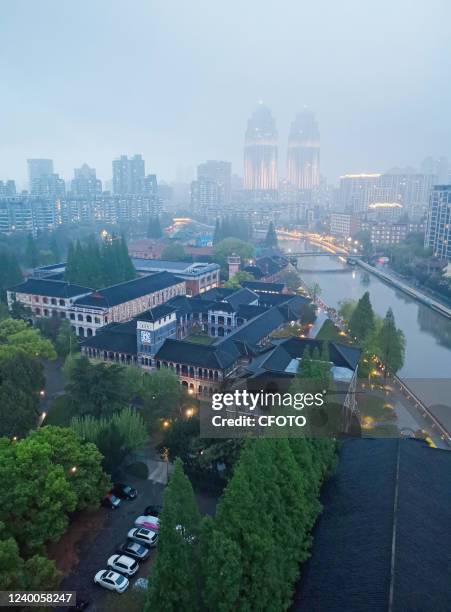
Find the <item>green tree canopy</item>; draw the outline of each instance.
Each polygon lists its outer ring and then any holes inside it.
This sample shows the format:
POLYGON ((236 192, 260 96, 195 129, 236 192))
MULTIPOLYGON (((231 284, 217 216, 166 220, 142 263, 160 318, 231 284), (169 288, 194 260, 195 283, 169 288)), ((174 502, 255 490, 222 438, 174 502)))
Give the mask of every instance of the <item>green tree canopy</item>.
POLYGON ((224 283, 224 287, 229 288, 233 288, 233 289, 241 287, 243 282, 247 281, 251 281, 255 280, 253 275, 246 271, 238 271, 233 277, 224 283))
POLYGON ((385 367, 385 375, 394 374, 403 367, 405 352, 405 340, 403 332, 396 327, 393 311, 389 308, 383 321, 379 334, 377 342, 378 346, 378 355, 385 367))
POLYGON ((356 307, 352 313, 349 322, 350 331, 353 336, 362 341, 375 327, 375 316, 370 299, 369 292, 365 292, 358 302, 356 307))
POLYGON ((191 484, 183 471, 183 464, 178 458, 174 464, 174 468, 164 495, 164 505, 161 517, 158 548, 158 553, 149 582, 148 600, 144 612, 197 612, 199 608, 198 575, 196 569, 198 565, 198 552, 200 529, 200 517, 191 484))
POLYGON ((242 240, 234 238, 227 238, 214 245, 213 257, 214 261, 220 265, 224 273, 227 269, 227 257, 234 254, 240 256, 242 265, 246 265, 253 256, 254 250, 251 244, 242 241, 242 240))
POLYGON ((69 381, 66 390, 68 397, 74 408, 73 413, 80 415, 88 414, 95 417, 110 415, 124 407, 130 400, 129 387, 125 384, 125 369, 119 365, 102 363, 92 364, 87 357, 83 355, 71 361, 68 369, 69 381))
POLYGON ((160 418, 168 418, 178 414, 185 397, 185 393, 176 374, 167 368, 162 368, 144 376, 142 396, 144 404, 143 407, 143 415, 147 422, 151 424, 160 418))
POLYGON ((278 246, 278 241, 276 231, 273 223, 272 220, 269 224, 266 236, 264 242, 264 246, 274 248, 278 246))
POLYGON ((51 342, 43 337, 38 329, 32 327, 23 320, 5 319, 0 322, 0 362, 3 357, 11 355, 19 351, 24 351, 30 356, 52 360, 56 358, 56 352, 51 342))
POLYGON ((187 256, 185 249, 182 244, 178 243, 172 243, 165 247, 162 253, 162 259, 174 261, 185 260, 187 256))
POLYGON ((158 239, 163 236, 163 232, 161 226, 160 220, 158 216, 152 216, 149 220, 147 232, 147 237, 153 239, 158 239))
POLYGON ((25 252, 25 264, 30 268, 36 268, 40 264, 39 257, 39 251, 35 241, 32 234, 28 234, 26 243, 25 252))

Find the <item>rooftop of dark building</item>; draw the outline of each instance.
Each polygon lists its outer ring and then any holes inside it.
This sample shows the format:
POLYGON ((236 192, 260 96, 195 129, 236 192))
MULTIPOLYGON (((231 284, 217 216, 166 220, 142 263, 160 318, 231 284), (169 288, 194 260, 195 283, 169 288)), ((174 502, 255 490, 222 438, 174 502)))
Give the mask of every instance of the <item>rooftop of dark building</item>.
POLYGON ((12 292, 60 298, 69 298, 90 293, 93 289, 74 284, 72 284, 66 281, 60 280, 54 280, 38 278, 28 278, 28 279, 10 289, 12 292))
POLYGON ((79 299, 74 304, 78 306, 105 308, 111 307, 167 288, 185 281, 168 272, 162 272, 140 277, 123 283, 117 284, 94 292, 89 295, 79 299))
POLYGON ((348 439, 341 444, 339 464, 335 472, 323 487, 322 498, 323 510, 315 529, 311 558, 304 566, 291 612, 344 612, 422 612, 450 610, 451 529, 449 529, 451 500, 451 453, 446 450, 432 449, 417 439, 348 439))

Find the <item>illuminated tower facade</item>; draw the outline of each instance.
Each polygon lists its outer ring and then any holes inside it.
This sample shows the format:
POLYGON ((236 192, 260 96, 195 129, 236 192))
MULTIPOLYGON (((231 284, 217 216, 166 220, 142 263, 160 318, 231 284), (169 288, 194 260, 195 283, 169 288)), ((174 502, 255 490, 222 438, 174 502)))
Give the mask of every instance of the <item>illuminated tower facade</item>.
POLYGON ((304 110, 297 115, 291 126, 288 143, 287 160, 287 176, 289 183, 299 190, 311 190, 317 188, 320 182, 320 137, 318 124, 313 114, 309 110, 304 110))
POLYGON ((249 192, 257 199, 273 199, 277 198, 278 182, 277 151, 277 136, 276 124, 271 112, 264 104, 260 103, 247 123, 244 152, 244 189, 249 192))

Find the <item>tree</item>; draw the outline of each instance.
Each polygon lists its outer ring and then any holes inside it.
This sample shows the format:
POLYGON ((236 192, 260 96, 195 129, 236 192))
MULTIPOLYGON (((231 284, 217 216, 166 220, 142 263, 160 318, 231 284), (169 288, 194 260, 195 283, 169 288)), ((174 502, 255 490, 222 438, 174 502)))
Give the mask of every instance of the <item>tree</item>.
POLYGON ((167 418, 173 416, 179 412, 185 396, 184 391, 175 373, 166 368, 163 368, 145 376, 143 381, 144 387, 142 394, 144 404, 143 407, 143 415, 148 423, 152 423, 159 418, 167 418))
POLYGON ((54 464, 62 466, 63 470, 71 489, 76 494, 76 509, 80 510, 90 507, 97 506, 105 493, 111 485, 109 478, 102 469, 103 458, 95 444, 80 439, 72 429, 50 426, 45 426, 31 433, 27 439, 45 445, 50 449, 49 456, 54 464))
POLYGON ((385 376, 394 374, 402 368, 404 362, 405 348, 405 340, 403 332, 396 327, 393 311, 389 308, 384 319, 378 338, 378 355, 385 367, 384 372, 385 376))
POLYGON ((3 352, 0 363, 0 436, 16 437, 22 437, 30 430, 36 427, 39 410, 39 393, 45 386, 45 381, 42 364, 23 350, 15 350, 9 354, 3 352))
POLYGON ((198 442, 200 427, 200 423, 198 417, 193 417, 186 420, 178 419, 170 427, 164 431, 163 439, 159 450, 168 449, 169 457, 171 461, 178 457, 185 463, 190 461, 194 445, 198 442))
POLYGON ((70 380, 65 389, 74 408, 74 412, 80 415, 89 414, 95 417, 99 417, 112 414, 123 407, 130 400, 129 391, 124 383, 124 368, 115 364, 110 365, 105 363, 92 364, 86 356, 80 356, 72 362, 69 372, 70 380))
POLYGON ((6 289, 8 289, 22 281, 22 274, 19 265, 15 256, 5 251, 0 251, 0 300, 6 299, 5 298, 6 289))
POLYGON ((90 442, 96 443, 102 436, 107 431, 114 426, 123 438, 123 444, 128 452, 143 446, 147 440, 147 436, 145 424, 143 417, 137 410, 128 407, 117 412, 111 416, 96 418, 89 415, 74 417, 71 422, 71 427, 79 437, 90 442))
POLYGON ((158 216, 152 216, 149 220, 148 228, 147 233, 147 237, 153 239, 158 239, 163 236, 163 232, 161 227, 160 220, 158 216))
POLYGON ((353 311, 349 323, 350 331, 352 336, 360 340, 364 340, 367 335, 374 329, 375 323, 375 315, 370 300, 369 292, 365 292, 358 302, 356 307, 353 311))
POLYGON ((178 243, 174 243, 165 247, 162 253, 162 259, 175 261, 184 260, 188 257, 182 244, 178 243))
POLYGON ((79 352, 80 348, 79 340, 68 320, 66 320, 61 322, 55 341, 55 347, 59 357, 66 358, 70 354, 79 352))
POLYGON ((54 562, 39 554, 34 555, 25 561, 21 556, 19 548, 15 539, 9 535, 4 524, 0 522, 0 590, 54 590, 58 585, 60 579, 60 575, 55 566, 54 562))
POLYGON ((243 282, 247 281, 251 281, 255 280, 253 275, 246 271, 238 271, 233 277, 224 283, 224 287, 229 288, 237 288, 237 289, 241 287, 243 282))
POLYGON ((349 322, 354 311, 357 306, 357 301, 350 299, 346 299, 339 302, 339 306, 338 313, 345 321, 349 322))
POLYGON ((50 240, 49 245, 49 249, 52 255, 53 260, 56 264, 57 263, 61 261, 61 252, 57 241, 54 233, 53 233, 50 240))
POLYGON ((240 256, 241 260, 241 263, 245 265, 253 257, 254 251, 252 245, 236 238, 227 238, 214 245, 213 256, 213 260, 220 265, 224 273, 227 269, 227 257, 233 254, 240 256))
POLYGON ((9 534, 16 539, 22 551, 29 555, 41 551, 46 542, 58 540, 67 527, 68 521, 68 513, 76 510, 77 498, 68 481, 68 476, 61 465, 55 464, 51 458, 51 450, 47 445, 28 437, 17 442, 11 442, 5 438, 0 439, 0 480, 2 484, 0 491, 0 519, 7 527, 9 534))
POLYGON ((158 552, 149 583, 148 597, 144 612, 197 612, 199 608, 199 597, 197 579, 198 573, 196 569, 199 564, 197 551, 200 532, 200 518, 191 484, 189 480, 184 473, 182 461, 178 458, 174 464, 174 468, 164 495, 164 504, 161 519, 159 535, 158 552))
POLYGON ((38 329, 31 327, 27 322, 20 320, 6 319, 0 322, 0 361, 4 355, 10 355, 18 351, 23 351, 32 356, 52 360, 56 358, 56 352, 51 342, 43 337, 38 329))
POLYGON ((278 241, 276 231, 273 223, 272 220, 269 224, 266 236, 264 241, 264 245, 267 247, 272 248, 276 248, 278 245, 278 241))
POLYGON ((322 291, 320 286, 318 283, 314 282, 308 288, 308 289, 313 301, 315 301, 317 297, 319 297, 320 296, 322 291))
POLYGON ((39 252, 35 241, 32 234, 28 234, 26 243, 25 254, 25 261, 26 265, 30 268, 36 268, 39 264, 39 252))

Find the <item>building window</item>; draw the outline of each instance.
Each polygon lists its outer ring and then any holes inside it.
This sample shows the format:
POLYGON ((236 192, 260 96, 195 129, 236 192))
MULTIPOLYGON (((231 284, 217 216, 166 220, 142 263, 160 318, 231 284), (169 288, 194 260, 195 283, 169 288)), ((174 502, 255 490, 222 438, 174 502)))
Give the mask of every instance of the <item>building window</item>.
POLYGON ((65 301, 64 299, 60 299, 59 301, 59 305, 61 306, 65 306, 65 301))
POLYGON ((74 313, 70 313, 70 315, 69 315, 71 320, 75 320, 75 315, 74 313))
POLYGON ((51 298, 51 304, 53 305, 57 305, 57 301, 56 298, 51 298))
POLYGON ((87 315, 86 317, 86 321, 89 323, 92 323, 92 319, 91 315, 87 315))

